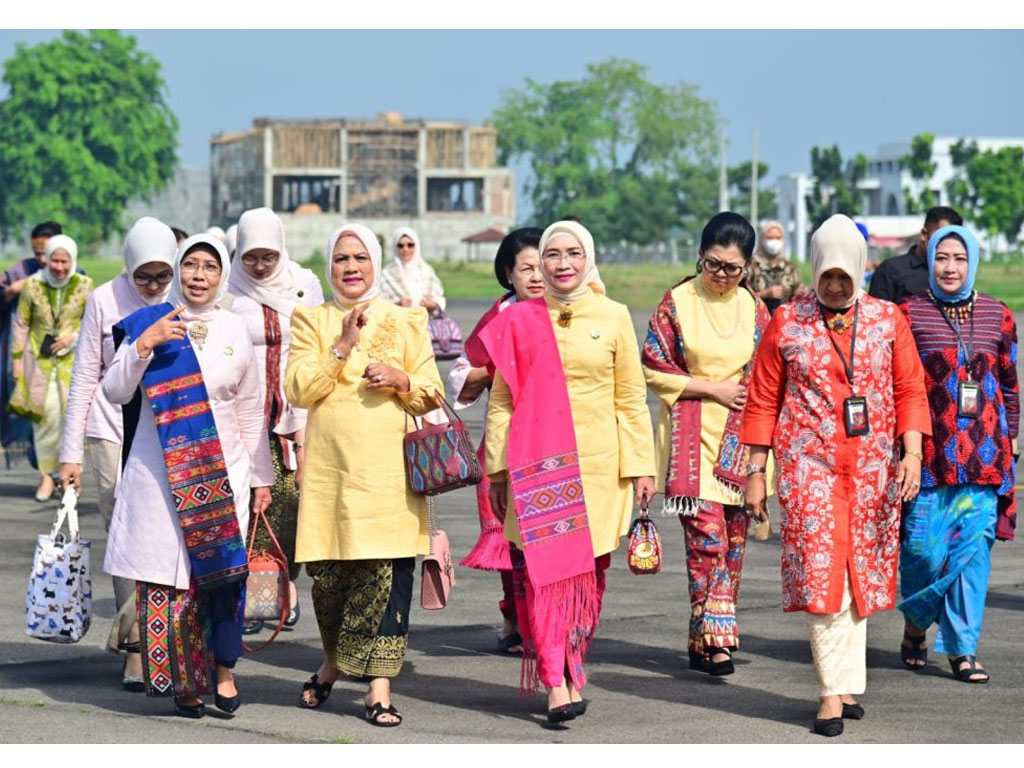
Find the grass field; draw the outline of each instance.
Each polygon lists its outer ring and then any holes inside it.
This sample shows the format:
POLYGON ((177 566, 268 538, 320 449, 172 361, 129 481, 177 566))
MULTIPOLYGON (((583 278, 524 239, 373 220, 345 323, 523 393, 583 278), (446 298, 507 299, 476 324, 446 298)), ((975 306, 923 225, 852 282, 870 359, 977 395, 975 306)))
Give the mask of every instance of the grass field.
MULTIPOLYGON (((661 264, 630 265, 610 264, 602 266, 600 270, 611 298, 631 306, 653 308, 672 284, 684 276, 693 273, 693 262, 685 262, 677 265, 661 264)), ((490 263, 474 262, 451 262, 433 264, 449 298, 463 298, 482 299, 496 297, 500 291, 490 263)), ((996 297, 1005 302, 1016 312, 1024 312, 1024 262, 994 260, 980 266, 976 286, 978 290, 996 297)), ((110 259, 82 258, 78 263, 99 285, 121 272, 121 262, 110 259)), ((319 260, 305 264, 319 276, 323 276, 323 262, 319 260)))

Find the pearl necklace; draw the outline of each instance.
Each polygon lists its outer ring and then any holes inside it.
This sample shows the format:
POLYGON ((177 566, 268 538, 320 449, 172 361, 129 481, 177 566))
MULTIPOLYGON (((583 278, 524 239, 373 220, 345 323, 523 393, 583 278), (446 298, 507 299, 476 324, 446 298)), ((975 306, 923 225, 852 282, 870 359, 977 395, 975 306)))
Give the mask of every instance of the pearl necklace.
POLYGON ((716 324, 712 316, 706 296, 702 280, 699 275, 696 279, 697 283, 696 287, 703 309, 706 318, 713 331, 722 339, 728 339, 735 335, 738 329, 741 317, 740 308, 740 302, 738 296, 736 296, 736 314, 732 330, 727 333, 723 333, 716 324))

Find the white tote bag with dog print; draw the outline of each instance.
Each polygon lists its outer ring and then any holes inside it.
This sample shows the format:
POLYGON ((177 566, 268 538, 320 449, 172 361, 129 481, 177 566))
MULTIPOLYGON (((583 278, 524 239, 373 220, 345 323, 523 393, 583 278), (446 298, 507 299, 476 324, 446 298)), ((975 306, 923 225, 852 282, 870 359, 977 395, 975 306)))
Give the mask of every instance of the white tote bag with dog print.
POLYGON ((31 637, 59 643, 76 643, 85 635, 90 626, 92 607, 90 564, 91 542, 80 539, 77 512, 77 494, 72 487, 64 492, 51 533, 38 536, 26 599, 26 633, 31 637), (61 532, 65 519, 68 523, 68 534, 61 532))

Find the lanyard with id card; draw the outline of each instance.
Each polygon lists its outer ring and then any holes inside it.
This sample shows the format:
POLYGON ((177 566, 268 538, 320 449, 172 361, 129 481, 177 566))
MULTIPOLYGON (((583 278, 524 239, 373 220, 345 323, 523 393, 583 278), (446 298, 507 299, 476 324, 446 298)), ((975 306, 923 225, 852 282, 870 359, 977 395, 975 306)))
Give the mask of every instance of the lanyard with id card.
MULTIPOLYGON (((865 397, 853 395, 845 399, 843 404, 844 426, 848 437, 856 437, 866 435, 870 432, 868 405, 865 397)), ((841 361, 852 392, 854 391, 854 376, 856 336, 859 316, 859 299, 854 306, 854 316, 851 328, 851 335, 850 358, 848 362, 834 337, 828 331, 828 326, 822 311, 821 313, 826 332, 833 346, 841 361)))
POLYGON ((957 344, 958 366, 959 373, 959 353, 963 352, 965 362, 966 380, 957 380, 957 418, 976 419, 980 417, 980 384, 972 380, 971 367, 974 349, 974 313, 970 313, 970 324, 969 341, 965 343, 958 324, 954 325, 944 308, 936 301, 935 303, 947 324, 956 336, 957 344))

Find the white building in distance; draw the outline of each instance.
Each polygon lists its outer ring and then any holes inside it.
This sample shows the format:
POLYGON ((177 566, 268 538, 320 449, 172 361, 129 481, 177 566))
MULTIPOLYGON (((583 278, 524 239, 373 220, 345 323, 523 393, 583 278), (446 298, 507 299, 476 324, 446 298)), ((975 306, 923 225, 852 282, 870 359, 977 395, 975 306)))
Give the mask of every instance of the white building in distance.
MULTIPOLYGON (((931 179, 923 181, 913 179, 901 159, 911 151, 911 141, 882 144, 875 155, 868 158, 868 173, 858 186, 864 197, 862 215, 855 218, 867 226, 871 238, 869 244, 876 248, 888 247, 898 251, 919 232, 923 222, 923 214, 907 214, 903 189, 909 188, 913 197, 919 200, 926 185, 933 191, 936 205, 950 205, 946 184, 957 175, 949 150, 961 137, 946 137, 934 138, 931 161, 937 166, 931 179)), ((777 183, 779 218, 786 231, 787 252, 800 261, 807 261, 811 226, 806 200, 813 188, 814 177, 803 172, 781 176, 777 183)), ((1024 138, 995 138, 965 137, 968 143, 976 142, 979 151, 998 150, 1004 147, 1024 147, 1024 138)), ((1006 247, 1005 238, 999 237, 991 245, 1001 250, 1006 247)), ((988 245, 985 237, 978 240, 988 245)))

